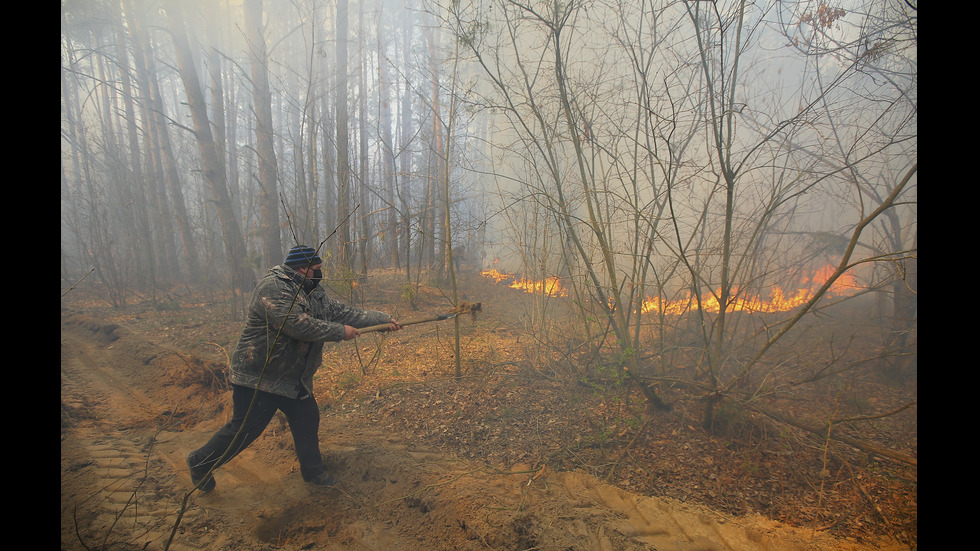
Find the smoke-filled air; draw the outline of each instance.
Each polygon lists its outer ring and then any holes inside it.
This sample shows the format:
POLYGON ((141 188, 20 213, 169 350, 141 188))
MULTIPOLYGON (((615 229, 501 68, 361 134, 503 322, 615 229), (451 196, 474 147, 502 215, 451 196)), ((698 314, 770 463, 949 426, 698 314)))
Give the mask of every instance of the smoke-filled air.
MULTIPOLYGON (((917 548, 917 2, 896 0, 787 1, 687 0, 61 0, 61 253, 63 434, 99 417, 80 416, 65 362, 67 326, 127 327, 148 340, 214 364, 196 400, 221 403, 229 362, 256 286, 297 245, 312 247, 323 262, 323 289, 336 301, 422 323, 326 347, 315 385, 325 427, 378 421, 367 433, 398 434, 402 445, 472 462, 430 479, 415 471, 417 488, 381 495, 343 484, 334 518, 365 518, 397 505, 433 516, 464 501, 483 505, 440 517, 440 536, 408 531, 408 516, 382 530, 381 524, 322 526, 283 521, 276 539, 260 537, 257 549, 399 549, 667 549, 670 541, 742 550, 735 535, 704 537, 615 510, 632 528, 590 522, 610 500, 597 500, 592 516, 565 512, 537 518, 576 472, 642 500, 663 499, 808 531, 784 548, 773 531, 747 540, 769 549, 917 548), (446 494, 467 480, 452 477, 470 469, 511 482, 520 476, 519 500, 446 494), (65 325, 66 312, 99 320, 65 325)), ((211 515, 237 508, 216 494, 186 500, 177 481, 172 508, 154 540, 78 506, 96 507, 100 500, 62 497, 63 548, 96 548, 99 541, 193 546, 211 515)), ((358 455, 366 444, 353 432, 334 457, 340 481, 369 480, 358 455)), ((287 510, 316 509, 322 498, 272 490, 287 510)), ((68 461, 63 447, 63 486, 84 472, 85 458, 68 461)), ((209 532, 207 544, 251 550, 247 541, 209 532)), ((196 419, 212 430, 229 409, 196 419)), ((187 468, 175 442, 174 476, 187 468)))

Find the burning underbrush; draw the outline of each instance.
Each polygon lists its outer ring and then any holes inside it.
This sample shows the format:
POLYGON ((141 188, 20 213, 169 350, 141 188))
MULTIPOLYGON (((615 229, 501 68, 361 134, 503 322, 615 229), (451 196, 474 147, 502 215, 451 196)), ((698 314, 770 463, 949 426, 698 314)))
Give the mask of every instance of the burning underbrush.
MULTIPOLYGON (((812 298, 819 288, 827 282, 835 271, 833 266, 826 265, 811 274, 794 278, 799 282, 789 291, 778 285, 771 285, 768 297, 734 288, 725 311, 764 313, 785 312, 800 307, 812 298)), ((681 315, 699 310, 717 314, 721 309, 719 299, 722 291, 716 290, 695 297, 688 289, 675 298, 648 295, 641 301, 640 310, 645 313, 662 313, 668 315, 681 315)), ((572 292, 559 276, 551 276, 540 279, 534 279, 489 268, 480 272, 482 276, 495 282, 524 292, 562 298, 571 296, 572 292)), ((860 288, 852 275, 844 272, 826 291, 832 296, 845 296, 856 292, 860 288)))

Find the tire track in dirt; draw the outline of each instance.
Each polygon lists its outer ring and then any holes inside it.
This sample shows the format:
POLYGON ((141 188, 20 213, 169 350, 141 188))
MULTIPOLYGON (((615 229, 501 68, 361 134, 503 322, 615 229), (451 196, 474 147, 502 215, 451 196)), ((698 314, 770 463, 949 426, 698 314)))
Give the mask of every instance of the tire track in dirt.
MULTIPOLYGON (((91 503, 89 533, 106 535, 105 541, 135 545, 136 541, 164 542, 177 518, 176 498, 172 482, 171 467, 140 448, 137 444, 118 431, 113 431, 100 436, 80 438, 75 444, 92 459, 91 467, 99 481, 98 493, 90 496, 91 503)), ((193 508, 184 513, 183 522, 194 523, 200 516, 200 511, 193 508)), ((195 545, 183 545, 172 549, 202 549, 207 548, 195 545)))
MULTIPOLYGON (((121 327, 90 319, 82 314, 62 313, 62 549, 163 549, 176 522, 182 499, 192 487, 185 462, 186 452, 202 444, 226 417, 215 404, 224 400, 224 393, 204 395, 185 389, 182 394, 172 368, 164 366, 176 354, 147 344, 121 327)), ((180 551, 207 549, 232 549, 250 551, 274 549, 371 550, 418 549, 418 540, 391 530, 399 515, 418 516, 417 507, 396 500, 384 512, 376 510, 373 483, 396 496, 401 493, 390 474, 397 471, 403 484, 420 484, 411 473, 412 456, 395 457, 358 434, 348 447, 324 441, 324 451, 341 477, 339 489, 314 488, 304 484, 291 464, 294 460, 288 428, 271 426, 256 443, 214 474, 219 488, 210 494, 193 493, 170 549, 180 551)))
MULTIPOLYGON (((62 549, 82 549, 84 544, 90 547, 144 548, 139 542, 154 542, 161 548, 177 518, 180 488, 174 475, 174 458, 159 454, 156 426, 162 417, 158 404, 142 391, 132 386, 112 365, 117 360, 111 351, 121 329, 116 326, 89 325, 81 323, 67 329, 64 324, 61 336, 62 466, 62 549)), ((190 540, 170 549, 190 551, 209 548, 207 544, 198 545, 190 540)), ((186 511, 182 522, 192 524, 201 518, 201 510, 192 508, 186 511)), ((121 361, 146 362, 150 355, 143 358, 129 357, 121 361)))

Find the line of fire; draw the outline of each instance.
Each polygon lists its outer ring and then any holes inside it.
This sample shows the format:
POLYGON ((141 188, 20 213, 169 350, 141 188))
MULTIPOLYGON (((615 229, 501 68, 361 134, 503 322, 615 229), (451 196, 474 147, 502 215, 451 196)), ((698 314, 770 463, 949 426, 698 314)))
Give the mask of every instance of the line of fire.
MULTIPOLYGON (((821 286, 825 284, 836 268, 828 264, 803 279, 798 287, 788 291, 777 285, 772 286, 768 298, 740 293, 738 288, 732 290, 726 312, 748 312, 767 313, 788 312, 805 304, 821 286)), ((683 298, 672 300, 649 296, 643 301, 641 309, 643 313, 661 312, 667 315, 680 315, 699 309, 717 314, 720 310, 718 299, 720 291, 706 294, 698 300, 688 290, 683 298)), ((504 283, 511 288, 534 294, 539 294, 555 297, 569 297, 569 292, 558 275, 536 280, 490 268, 481 271, 482 276, 492 279, 498 284, 504 283)), ((861 289, 853 275, 844 272, 831 286, 827 291, 828 296, 843 297, 857 293, 861 289)))

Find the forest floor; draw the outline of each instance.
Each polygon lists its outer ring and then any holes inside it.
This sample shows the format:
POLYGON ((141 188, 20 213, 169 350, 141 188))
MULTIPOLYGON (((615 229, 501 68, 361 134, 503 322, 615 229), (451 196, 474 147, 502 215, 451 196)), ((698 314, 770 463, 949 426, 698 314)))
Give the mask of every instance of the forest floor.
MULTIPOLYGON (((184 456, 204 443, 230 416, 230 396, 223 375, 242 324, 232 318, 228 299, 185 289, 172 290, 163 301, 136 301, 116 309, 90 291, 75 289, 61 299, 61 549, 408 550, 864 550, 917 549, 917 467, 817 441, 786 427, 773 426, 748 438, 713 436, 700 428, 700 401, 678 391, 664 390, 671 412, 649 410, 636 387, 562 375, 528 352, 541 349, 522 324, 524 294, 473 274, 461 277, 460 299, 483 303, 477 319, 460 318, 461 377, 454 377, 454 320, 410 326, 395 334, 368 333, 355 341, 329 345, 315 386, 321 412, 321 449, 341 483, 329 490, 302 483, 286 421, 279 417, 251 447, 216 472, 217 490, 208 494, 193 492, 184 456)), ((446 312, 449 301, 435 290, 422 288, 413 311, 401 297, 397 275, 374 275, 361 289, 365 307, 394 313, 399 320, 446 312)), ((875 426, 874 441, 915 457, 917 442, 917 419, 913 410, 875 426)), ((871 394, 883 411, 899 390, 883 385, 871 394)), ((805 402, 794 413, 805 415, 805 402)))

